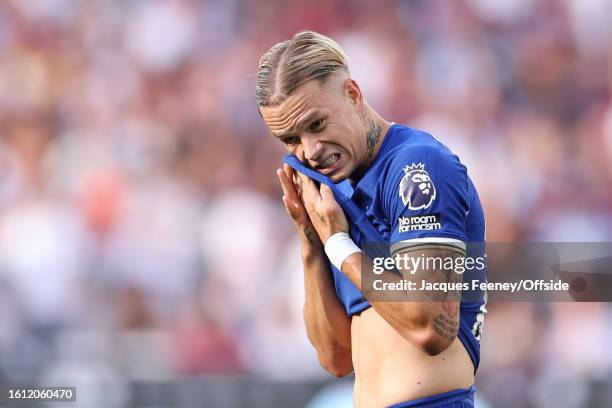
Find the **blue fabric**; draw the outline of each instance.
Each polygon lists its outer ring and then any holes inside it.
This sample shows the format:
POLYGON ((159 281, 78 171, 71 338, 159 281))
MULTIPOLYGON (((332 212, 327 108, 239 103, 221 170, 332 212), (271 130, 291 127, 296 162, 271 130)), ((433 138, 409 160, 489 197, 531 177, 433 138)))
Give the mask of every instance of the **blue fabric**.
POLYGON ((445 393, 396 404, 395 404, 387 408, 474 408, 474 394, 476 390, 475 385, 467 389, 457 389, 445 393))
MULTIPOLYGON (((306 166, 293 155, 288 155, 284 157, 284 162, 299 172, 308 176, 319 183, 328 185, 334 194, 334 196, 344 211, 349 223, 349 234, 354 242, 358 243, 362 234, 366 234, 373 239, 378 236, 378 232, 364 216, 363 212, 351 199, 353 192, 353 188, 347 179, 342 182, 337 184, 332 182, 329 178, 313 170, 306 166)), ((342 302, 348 315, 350 316, 357 314, 370 307, 370 305, 356 286, 338 269, 330 264, 337 296, 342 302)), ((387 256, 387 254, 367 254, 372 257, 377 256, 387 256)))
POLYGON ((363 217, 363 211, 351 200, 354 190, 349 181, 347 180, 337 184, 333 182, 327 177, 313 170, 306 166, 293 155, 287 155, 283 161, 301 173, 322 184, 326 184, 333 192, 337 202, 342 206, 347 218, 354 228, 358 229, 364 234, 373 238, 377 237, 379 233, 377 229, 366 219, 358 223, 354 221, 363 217))
MULTIPOLYGON (((449 149, 432 136, 424 132, 395 124, 388 131, 373 163, 364 175, 353 186, 348 180, 335 184, 325 176, 309 168, 292 155, 285 156, 284 161, 290 166, 320 183, 328 185, 345 213, 350 226, 349 233, 354 242, 371 258, 390 255, 389 250, 391 245, 401 241, 418 238, 449 238, 468 243, 467 255, 474 258, 484 255, 485 228, 483 211, 478 195, 465 167, 449 149), (415 221, 434 220, 430 222, 419 223, 415 221), (366 245, 382 242, 386 245, 366 245)), ((459 336, 469 354, 476 370, 479 364, 480 347, 479 338, 484 313, 485 293, 465 293, 462 295, 459 336)), ((341 271, 330 265, 337 295, 349 316, 359 313, 370 306, 361 293, 341 271)), ((464 281, 486 280, 485 271, 471 270, 464 273, 464 281)))

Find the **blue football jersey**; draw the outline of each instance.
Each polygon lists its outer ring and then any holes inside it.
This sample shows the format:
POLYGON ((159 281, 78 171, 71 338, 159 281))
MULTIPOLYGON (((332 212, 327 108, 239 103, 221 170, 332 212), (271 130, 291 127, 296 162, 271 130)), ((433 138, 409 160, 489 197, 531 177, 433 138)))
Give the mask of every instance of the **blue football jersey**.
MULTIPOLYGON (((288 157, 284 160, 299 171, 320 182, 330 185, 349 222, 349 233, 354 242, 370 256, 388 256, 406 248, 414 249, 432 242, 455 246, 467 252, 467 256, 474 258, 484 256, 485 224, 483 210, 476 190, 467 173, 466 168, 452 152, 430 134, 394 123, 389 129, 374 161, 365 174, 353 185, 347 181, 335 184, 325 177, 301 164, 295 157, 288 157), (389 252, 373 254, 364 249, 365 244, 385 243, 389 252)), ((460 311, 460 326, 458 336, 466 348, 476 368, 479 363, 479 339, 485 312, 486 293, 479 293, 476 297, 472 291, 468 299, 463 294, 460 311)), ((370 307, 363 295, 341 271, 330 265, 337 295, 343 304, 348 315, 354 315, 370 307)), ((464 273, 464 280, 487 280, 483 269, 464 273)))

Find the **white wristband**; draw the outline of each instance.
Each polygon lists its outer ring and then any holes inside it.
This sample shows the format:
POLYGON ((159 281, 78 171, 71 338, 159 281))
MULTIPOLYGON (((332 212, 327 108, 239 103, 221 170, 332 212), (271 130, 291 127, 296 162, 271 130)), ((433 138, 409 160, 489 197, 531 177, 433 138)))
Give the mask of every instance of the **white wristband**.
POLYGON ((340 271, 342 264, 347 257, 356 252, 361 252, 360 248, 355 244, 346 232, 338 232, 329 237, 324 246, 325 252, 332 264, 340 271))

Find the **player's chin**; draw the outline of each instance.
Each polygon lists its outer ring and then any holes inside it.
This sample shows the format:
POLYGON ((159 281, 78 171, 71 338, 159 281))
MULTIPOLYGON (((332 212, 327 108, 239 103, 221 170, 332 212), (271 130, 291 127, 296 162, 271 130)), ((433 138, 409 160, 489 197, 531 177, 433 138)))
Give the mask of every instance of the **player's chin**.
POLYGON ((345 180, 345 179, 349 178, 349 175, 347 171, 343 171, 343 169, 338 169, 338 170, 328 175, 329 179, 334 183, 338 183, 345 180))

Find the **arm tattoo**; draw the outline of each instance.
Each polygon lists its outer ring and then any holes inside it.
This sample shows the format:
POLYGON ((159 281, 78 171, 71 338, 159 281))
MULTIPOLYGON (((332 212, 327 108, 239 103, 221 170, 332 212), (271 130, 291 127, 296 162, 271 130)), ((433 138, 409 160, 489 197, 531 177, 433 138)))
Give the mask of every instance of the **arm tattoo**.
POLYGON ((317 235, 315 231, 313 230, 311 226, 306 226, 303 231, 307 239, 310 244, 315 244, 317 241, 317 235))
POLYGON ((442 301, 442 307, 447 314, 450 318, 454 318, 456 317, 458 312, 459 306, 458 302, 452 300, 442 301))
POLYGON ((325 219, 325 217, 319 213, 315 211, 318 217, 321 222, 326 222, 325 219))
POLYGON ((458 322, 448 318, 442 314, 440 314, 433 319, 433 327, 437 334, 443 338, 447 340, 452 341, 455 339, 458 327, 458 322))

